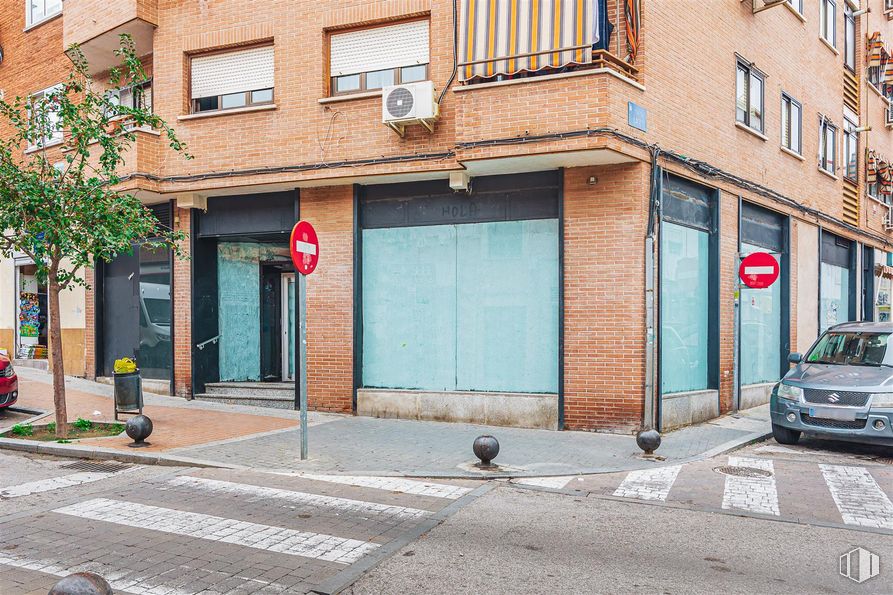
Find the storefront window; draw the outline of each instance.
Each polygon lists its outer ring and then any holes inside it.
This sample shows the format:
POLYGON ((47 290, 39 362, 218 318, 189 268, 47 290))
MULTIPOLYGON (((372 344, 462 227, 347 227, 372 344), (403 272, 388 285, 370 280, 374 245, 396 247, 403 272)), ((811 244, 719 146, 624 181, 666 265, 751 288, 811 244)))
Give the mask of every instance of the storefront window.
POLYGON ((664 222, 661 233, 661 377, 661 388, 663 394, 709 389, 709 322, 710 318, 709 297, 709 233, 672 223, 664 222))
POLYGON ((849 320, 850 301, 850 271, 846 268, 823 262, 821 268, 820 332, 832 326, 849 320))
POLYGON ((558 221, 554 219, 531 220, 372 229, 363 230, 363 384, 367 387, 433 390, 490 391, 553 393, 558 391, 558 221))
MULTIPOLYGON (((781 347, 782 283, 779 279, 768 288, 756 289, 742 287, 740 297, 741 339, 741 384, 746 385, 778 381, 780 371, 781 347)), ((742 243, 742 256, 755 252, 767 251, 758 245, 742 243)))
POLYGON ((47 290, 46 285, 38 281, 36 265, 31 264, 18 267, 17 276, 18 287, 17 294, 17 335, 18 341, 16 357, 24 359, 47 359, 47 335, 48 323, 47 290))
POLYGON ((170 250, 166 248, 154 248, 143 244, 139 249, 139 356, 138 361, 142 375, 147 378, 169 380, 171 376, 172 360, 171 325, 172 318, 170 288, 171 273, 170 264, 170 250))

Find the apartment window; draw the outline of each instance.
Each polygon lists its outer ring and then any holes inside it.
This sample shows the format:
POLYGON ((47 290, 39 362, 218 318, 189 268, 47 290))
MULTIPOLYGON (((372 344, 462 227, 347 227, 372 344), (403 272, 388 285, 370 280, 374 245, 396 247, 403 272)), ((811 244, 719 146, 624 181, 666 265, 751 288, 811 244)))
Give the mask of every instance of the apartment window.
POLYGON ((44 147, 59 143, 63 138, 59 112, 48 103, 51 95, 61 90, 62 86, 58 85, 33 94, 30 99, 29 114, 38 130, 30 143, 30 148, 44 147))
POLYGON ((843 156, 845 160, 844 167, 844 177, 854 182, 857 182, 858 170, 858 133, 855 131, 857 127, 850 119, 844 119, 843 146, 844 151, 843 156))
POLYGON ((855 18, 852 10, 849 5, 845 5, 844 10, 845 19, 844 54, 844 62, 846 67, 851 71, 855 72, 855 50, 856 39, 855 28, 855 18))
POLYGON ((736 117, 737 121, 759 132, 763 132, 764 104, 764 75, 758 71, 750 64, 740 59, 737 64, 736 103, 736 117))
POLYGON ((152 85, 151 80, 137 85, 134 85, 110 92, 108 97, 112 103, 131 109, 140 109, 152 113, 152 85))
POLYGON ((26 26, 30 27, 50 18, 58 14, 62 11, 62 0, 26 0, 26 26))
POLYGON ((788 0, 789 5, 793 7, 796 12, 802 15, 803 13, 803 0, 788 0))
POLYGON ((272 104, 274 99, 274 46, 264 46, 242 50, 196 56, 191 59, 191 91, 192 111, 196 113, 272 104))
POLYGON ((820 0, 821 37, 832 46, 836 48, 836 2, 833 0, 820 0))
POLYGON ((819 145, 819 168, 833 175, 835 174, 836 166, 836 142, 837 128, 828 120, 823 116, 820 121, 819 132, 820 132, 819 145))
POLYGON ((386 86, 427 80, 429 57, 429 20, 415 20, 396 24, 334 33, 330 36, 330 73, 331 95, 337 95, 377 90, 386 86))
POLYGON ((802 108, 801 104, 783 92, 782 96, 781 117, 781 141, 783 147, 798 154, 802 154, 802 108))

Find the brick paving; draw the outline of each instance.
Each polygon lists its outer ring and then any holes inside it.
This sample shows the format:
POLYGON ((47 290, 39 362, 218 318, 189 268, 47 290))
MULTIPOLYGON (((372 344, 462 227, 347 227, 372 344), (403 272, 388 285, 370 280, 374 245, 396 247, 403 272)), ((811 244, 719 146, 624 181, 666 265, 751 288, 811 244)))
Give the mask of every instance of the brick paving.
MULTIPOLYGON (((141 594, 244 593, 305 593, 327 580, 336 579, 369 556, 388 555, 384 547, 410 533, 456 499, 430 495, 431 482, 416 482, 416 491, 403 484, 403 491, 371 487, 376 478, 368 478, 367 486, 331 482, 323 475, 314 479, 222 469, 186 470, 140 467, 129 483, 120 474, 103 482, 57 488, 51 497, 44 492, 6 501, 0 499, 0 593, 46 593, 59 577, 81 570, 97 572, 109 580, 116 592, 141 594), (24 510, 25 514, 1 514, 5 511, 24 510)), ((436 483, 447 492, 461 487, 467 494, 478 482, 456 480, 436 483)), ((51 461, 44 466, 49 473, 67 473, 51 461)), ((7 472, 5 482, 15 477, 7 472)))

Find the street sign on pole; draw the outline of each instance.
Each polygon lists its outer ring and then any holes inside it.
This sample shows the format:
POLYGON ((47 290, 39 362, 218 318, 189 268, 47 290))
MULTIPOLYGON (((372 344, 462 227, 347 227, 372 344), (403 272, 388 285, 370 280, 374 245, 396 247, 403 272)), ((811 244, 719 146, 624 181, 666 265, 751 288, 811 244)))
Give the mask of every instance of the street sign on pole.
POLYGON ((299 275, 298 302, 299 318, 299 331, 296 335, 296 352, 299 356, 299 378, 296 384, 300 405, 301 447, 301 460, 306 460, 308 453, 307 420, 307 366, 306 349, 307 345, 306 336, 306 276, 312 273, 316 268, 319 257, 319 244, 317 235, 312 225, 305 221, 299 221, 293 229, 290 238, 290 251, 292 260, 299 275))
POLYGON ((757 289, 768 288, 778 279, 780 271, 779 263, 773 255, 766 252, 754 252, 743 258, 739 267, 739 277, 742 283, 748 288, 757 289))

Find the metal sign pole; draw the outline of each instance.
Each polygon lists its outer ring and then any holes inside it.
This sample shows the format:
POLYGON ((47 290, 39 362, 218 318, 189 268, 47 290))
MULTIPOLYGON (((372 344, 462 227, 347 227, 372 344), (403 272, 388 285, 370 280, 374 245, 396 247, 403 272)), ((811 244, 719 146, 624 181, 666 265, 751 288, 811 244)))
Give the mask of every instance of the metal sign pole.
POLYGON ((299 305, 299 330, 297 334, 300 364, 299 369, 300 405, 301 447, 301 460, 306 460, 308 455, 307 416, 307 366, 306 349, 307 345, 306 336, 306 275, 298 273, 299 281, 299 291, 298 295, 299 305))

